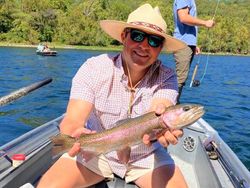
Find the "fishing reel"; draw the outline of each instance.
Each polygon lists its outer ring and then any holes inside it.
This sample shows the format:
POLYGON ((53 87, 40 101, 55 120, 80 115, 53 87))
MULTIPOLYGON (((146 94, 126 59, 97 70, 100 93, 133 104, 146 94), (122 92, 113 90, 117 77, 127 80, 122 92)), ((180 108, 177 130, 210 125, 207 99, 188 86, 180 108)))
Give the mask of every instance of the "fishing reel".
POLYGON ((200 85, 200 81, 198 80, 194 80, 192 84, 192 87, 198 87, 200 85))
POLYGON ((191 81, 190 86, 191 87, 198 87, 200 85, 200 81, 199 80, 195 80, 196 75, 198 67, 198 64, 195 65, 197 66, 195 66, 191 81))

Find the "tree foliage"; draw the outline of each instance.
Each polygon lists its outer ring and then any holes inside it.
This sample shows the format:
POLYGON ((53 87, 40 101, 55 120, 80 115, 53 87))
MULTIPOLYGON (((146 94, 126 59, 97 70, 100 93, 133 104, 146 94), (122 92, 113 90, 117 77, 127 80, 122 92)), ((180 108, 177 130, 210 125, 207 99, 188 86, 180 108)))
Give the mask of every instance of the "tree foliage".
MULTIPOLYGON (((99 21, 105 19, 121 20, 126 21, 128 14, 136 8, 144 3, 148 2, 154 6, 158 6, 168 26, 168 34, 172 35, 174 29, 172 8, 173 0, 120 0, 86 0, 82 1, 78 0, 0 0, 0 40, 8 42, 35 44, 41 42, 54 42, 73 45, 100 46, 119 45, 119 42, 112 39, 102 32, 99 26, 99 21)), ((217 26, 211 29, 199 28, 198 45, 202 47, 202 52, 224 52, 242 54, 250 54, 250 19, 249 15, 250 9, 250 0, 196 0, 198 12, 198 17, 205 19, 210 19, 214 17, 217 26)))

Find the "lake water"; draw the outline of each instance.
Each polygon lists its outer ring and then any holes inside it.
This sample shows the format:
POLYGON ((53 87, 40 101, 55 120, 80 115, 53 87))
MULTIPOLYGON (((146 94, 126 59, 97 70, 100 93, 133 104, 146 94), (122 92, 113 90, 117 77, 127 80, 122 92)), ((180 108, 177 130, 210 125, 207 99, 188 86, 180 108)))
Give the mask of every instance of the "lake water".
MULTIPOLYGON (((105 52, 62 49, 58 49, 59 56, 53 57, 43 57, 35 54, 35 48, 16 48, 0 47, 0 96, 3 96, 15 90, 52 76, 53 81, 49 84, 8 105, 0 107, 0 146, 13 139, 38 126, 59 116, 65 112, 71 84, 71 80, 77 70, 86 59, 92 56, 100 54, 105 52)), ((223 56, 201 55, 194 58, 190 74, 191 77, 194 65, 199 62, 198 74, 196 79, 200 80, 203 77, 200 87, 189 87, 190 79, 184 89, 182 97, 182 102, 198 103, 205 106, 206 112, 203 118, 216 129, 224 140, 232 149, 250 170, 250 125, 249 121, 250 111, 250 57, 234 56, 223 56), (205 76, 203 78, 206 62, 208 62, 205 76)), ((174 63, 172 55, 163 54, 159 57, 170 67, 174 67, 174 63)))

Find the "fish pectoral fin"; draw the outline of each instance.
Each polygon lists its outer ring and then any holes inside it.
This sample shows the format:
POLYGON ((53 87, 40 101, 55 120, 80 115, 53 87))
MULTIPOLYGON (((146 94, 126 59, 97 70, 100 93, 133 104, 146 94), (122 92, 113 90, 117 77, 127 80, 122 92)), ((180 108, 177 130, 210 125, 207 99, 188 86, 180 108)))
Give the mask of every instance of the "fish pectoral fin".
POLYGON ((159 128, 161 129, 154 129, 149 133, 148 134, 151 142, 152 141, 156 141, 164 132, 165 134, 166 129, 159 128))
POLYGON ((98 153, 90 151, 86 151, 82 150, 81 153, 82 156, 85 162, 87 162, 91 160, 93 158, 101 154, 99 153, 98 153))
POLYGON ((117 151, 117 156, 120 161, 124 164, 127 164, 130 158, 131 151, 131 147, 127 146, 126 147, 121 149, 117 151))

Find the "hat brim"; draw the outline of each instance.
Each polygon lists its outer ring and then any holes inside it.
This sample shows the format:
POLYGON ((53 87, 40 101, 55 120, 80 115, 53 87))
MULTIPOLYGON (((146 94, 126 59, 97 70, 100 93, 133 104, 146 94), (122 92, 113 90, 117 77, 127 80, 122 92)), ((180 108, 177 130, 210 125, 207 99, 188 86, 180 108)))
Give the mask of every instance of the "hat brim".
POLYGON ((112 20, 101 20, 100 23, 101 28, 110 36, 120 42, 122 42, 121 35, 125 28, 133 28, 137 29, 142 30, 149 33, 155 34, 164 38, 165 38, 164 43, 164 49, 168 52, 173 52, 183 48, 187 45, 186 44, 179 40, 172 37, 171 36, 164 33, 160 32, 148 27, 140 25, 136 25, 128 23, 122 21, 112 20))

